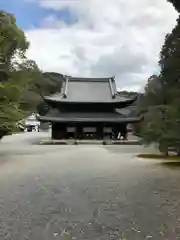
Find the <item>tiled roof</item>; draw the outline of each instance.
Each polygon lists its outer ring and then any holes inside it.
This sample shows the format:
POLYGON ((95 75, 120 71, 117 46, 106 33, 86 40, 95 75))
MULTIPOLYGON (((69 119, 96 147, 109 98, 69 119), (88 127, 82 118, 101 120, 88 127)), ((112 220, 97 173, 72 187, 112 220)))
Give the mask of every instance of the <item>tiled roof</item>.
POLYGON ((134 101, 134 99, 128 99, 124 97, 122 97, 116 94, 116 90, 115 79, 111 77, 112 78, 81 78, 67 77, 66 80, 63 85, 61 93, 57 93, 50 96, 45 97, 45 100, 49 101, 62 102, 88 103, 114 103, 119 102, 134 101))

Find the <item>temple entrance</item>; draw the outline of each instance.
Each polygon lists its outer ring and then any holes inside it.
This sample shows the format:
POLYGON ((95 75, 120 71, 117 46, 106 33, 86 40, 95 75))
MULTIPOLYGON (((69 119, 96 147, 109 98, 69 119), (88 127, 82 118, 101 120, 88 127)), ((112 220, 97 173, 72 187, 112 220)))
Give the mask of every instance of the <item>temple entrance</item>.
POLYGON ((67 138, 70 139, 75 139, 76 137, 76 127, 74 126, 71 126, 67 127, 67 138))
POLYGON ((55 140, 67 138, 68 135, 67 132, 66 124, 60 123, 62 124, 57 123, 53 123, 52 126, 52 139, 56 139, 55 140))
POLYGON ((59 124, 57 123, 52 125, 52 138, 55 139, 80 139, 78 140, 84 139, 105 140, 127 140, 128 131, 127 130, 127 124, 105 124, 105 123, 90 125, 87 123, 80 124, 80 123, 72 125, 64 124, 59 124))
POLYGON ((97 128, 95 127, 83 127, 83 138, 86 139, 97 139, 97 128))

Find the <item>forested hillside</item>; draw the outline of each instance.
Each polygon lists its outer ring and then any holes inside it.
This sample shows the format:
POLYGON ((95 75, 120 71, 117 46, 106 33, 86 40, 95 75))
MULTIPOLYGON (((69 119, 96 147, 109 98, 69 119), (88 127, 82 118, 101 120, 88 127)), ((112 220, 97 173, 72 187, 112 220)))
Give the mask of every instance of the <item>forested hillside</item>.
POLYGON ((21 99, 21 107, 23 110, 30 111, 36 111, 36 109, 39 105, 39 104, 43 106, 44 100, 43 102, 43 97, 47 95, 49 95, 58 91, 59 90, 60 91, 63 81, 63 75, 58 73, 50 72, 43 72, 45 73, 41 73, 38 78, 34 81, 32 83, 27 90, 27 91, 24 92, 21 99))

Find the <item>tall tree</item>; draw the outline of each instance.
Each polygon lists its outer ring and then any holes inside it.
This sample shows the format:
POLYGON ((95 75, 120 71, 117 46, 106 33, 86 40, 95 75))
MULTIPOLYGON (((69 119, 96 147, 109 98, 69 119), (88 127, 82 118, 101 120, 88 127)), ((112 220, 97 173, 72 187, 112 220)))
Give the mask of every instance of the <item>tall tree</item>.
POLYGON ((37 75, 39 75, 39 70, 36 64, 32 61, 26 58, 25 53, 28 48, 29 44, 27 40, 23 31, 17 27, 16 21, 13 15, 0 11, 0 33, 1 31, 0 40, 0 138, 4 135, 10 132, 15 128, 17 121, 23 117, 23 112, 20 105, 21 100, 23 93, 29 88, 29 84, 33 82, 37 75))
POLYGON ((13 15, 5 12, 4 11, 0 11, 0 33, 1 31, 0 40, 0 57, 1 69, 1 73, 3 73, 3 70, 7 73, 13 69, 15 65, 14 63, 15 63, 17 59, 21 60, 21 59, 25 58, 25 52, 28 48, 29 44, 26 38, 25 37, 24 33, 21 29, 20 30, 16 24, 16 21, 13 15))
MULTIPOLYGON (((145 92, 142 103, 146 109, 145 120, 142 126, 141 131, 141 135, 145 143, 150 143, 154 142, 158 143, 161 151, 167 154, 169 146, 175 148, 179 156, 180 154, 180 59, 180 19, 178 19, 177 24, 170 34, 167 35, 163 46, 160 55, 160 60, 159 62, 161 69, 160 75, 152 81, 151 78, 146 87, 145 92), (151 84, 154 82, 156 84, 151 84)), ((180 10, 179 7, 180 6, 179 1, 169 1, 173 3, 177 10, 180 10)))

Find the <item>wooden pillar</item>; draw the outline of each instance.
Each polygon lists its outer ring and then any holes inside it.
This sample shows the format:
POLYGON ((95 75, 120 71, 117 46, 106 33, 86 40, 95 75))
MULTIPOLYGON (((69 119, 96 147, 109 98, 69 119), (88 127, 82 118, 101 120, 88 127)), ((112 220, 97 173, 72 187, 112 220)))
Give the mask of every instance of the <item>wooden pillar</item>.
POLYGON ((99 140, 103 140, 104 136, 103 129, 103 124, 98 124, 97 127, 97 137, 99 140))
POLYGON ((83 137, 83 126, 81 124, 77 124, 76 127, 76 139, 82 139, 83 137))
POLYGON ((52 123, 51 135, 52 139, 57 139, 56 125, 57 124, 52 123))
POLYGON ((126 139, 127 141, 128 134, 127 125, 125 122, 123 125, 122 123, 121 130, 121 135, 125 141, 126 139))

